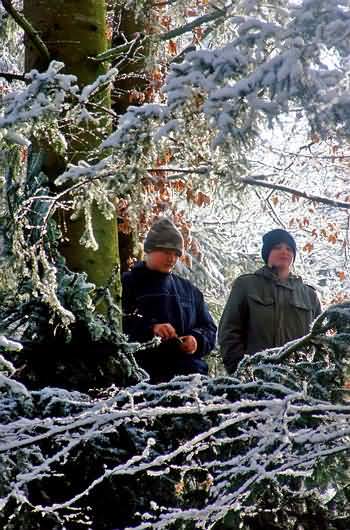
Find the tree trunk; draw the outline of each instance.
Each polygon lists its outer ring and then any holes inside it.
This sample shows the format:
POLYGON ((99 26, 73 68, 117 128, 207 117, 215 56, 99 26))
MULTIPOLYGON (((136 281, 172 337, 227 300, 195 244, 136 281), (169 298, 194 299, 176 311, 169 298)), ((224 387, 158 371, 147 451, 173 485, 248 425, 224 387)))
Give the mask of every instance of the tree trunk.
MULTIPOLYGON (((99 75, 105 73, 107 67, 102 63, 95 62, 89 59, 107 50, 106 8, 104 0, 24 0, 24 15, 30 22, 48 48, 51 60, 59 60, 66 64, 64 72, 76 75, 81 87, 94 82, 99 75)), ((117 224, 116 219, 108 220, 94 206, 93 211, 93 223, 94 233, 99 247, 97 251, 85 248, 79 242, 84 226, 84 221, 81 217, 75 221, 70 220, 69 215, 62 213, 65 217, 63 224, 66 242, 60 249, 66 259, 68 267, 73 271, 78 272, 84 271, 88 274, 89 280, 99 287, 109 285, 116 302, 120 300, 120 278, 117 273, 111 286, 110 281, 119 263, 117 224)), ((70 142, 68 149, 69 161, 73 163, 85 158, 98 144, 100 140, 97 129, 85 129, 70 142)), ((43 170, 52 182, 64 169, 64 162, 53 150, 51 146, 46 145, 44 149, 46 154, 43 170)), ((27 37, 25 62, 27 71, 35 68, 41 71, 47 68, 47 60, 34 46, 27 37)), ((103 95, 99 94, 99 104, 104 107, 110 107, 110 94, 106 90, 103 95)), ((97 309, 104 312, 106 308, 102 306, 97 309)))

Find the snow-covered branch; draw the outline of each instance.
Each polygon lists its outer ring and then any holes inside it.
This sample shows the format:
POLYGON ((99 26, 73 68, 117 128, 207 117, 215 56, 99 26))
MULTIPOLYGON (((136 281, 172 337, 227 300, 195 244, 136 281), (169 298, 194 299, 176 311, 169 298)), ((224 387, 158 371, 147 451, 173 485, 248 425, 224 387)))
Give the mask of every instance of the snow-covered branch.
POLYGON ((298 500, 314 503, 326 519, 329 494, 333 500, 332 517, 344 508, 341 491, 345 484, 341 474, 349 456, 350 406, 342 394, 346 370, 350 324, 349 303, 332 309, 317 320, 310 335, 284 348, 259 354, 242 361, 236 376, 211 379, 201 376, 178 377, 169 382, 154 386, 144 383, 125 389, 113 388, 95 400, 86 395, 53 389, 27 392, 10 384, 3 386, 3 412, 3 421, 0 466, 6 466, 10 480, 3 479, 2 513, 6 516, 11 502, 18 506, 18 521, 33 503, 36 490, 35 512, 45 519, 52 517, 68 521, 74 512, 98 527, 97 516, 90 504, 97 493, 109 488, 121 494, 126 483, 126 496, 133 490, 137 500, 131 511, 126 510, 122 524, 119 514, 110 515, 110 525, 137 528, 165 528, 180 521, 196 521, 197 528, 210 528, 230 514, 238 522, 257 513, 289 509, 298 518, 298 500), (55 493, 55 484, 61 474, 71 483, 65 495, 55 493), (277 496, 271 506, 263 496, 266 489, 277 496), (92 473, 81 466, 88 458, 94 461, 92 473), (151 492, 152 503, 141 494, 145 487, 151 492), (40 494, 45 483, 46 498, 40 494), (331 328, 334 334, 323 339, 331 328), (76 475, 76 466, 85 470, 76 475), (322 483, 319 477, 320 468, 323 474, 322 483), (19 453, 23 462, 19 467, 19 453))

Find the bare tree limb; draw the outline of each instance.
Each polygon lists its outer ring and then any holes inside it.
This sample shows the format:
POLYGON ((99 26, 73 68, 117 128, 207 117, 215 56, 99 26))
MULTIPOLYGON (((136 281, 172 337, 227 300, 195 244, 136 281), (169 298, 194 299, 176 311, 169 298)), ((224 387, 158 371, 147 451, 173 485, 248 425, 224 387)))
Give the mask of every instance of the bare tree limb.
POLYGON ((298 197, 304 198, 308 200, 329 205, 330 206, 342 209, 350 209, 350 202, 339 201, 334 199, 330 199, 326 197, 315 195, 282 185, 274 183, 264 181, 251 177, 242 177, 237 179, 237 181, 246 184, 256 186, 264 187, 270 189, 281 191, 291 194, 298 197))
POLYGON ((292 157, 297 158, 303 158, 320 160, 349 159, 350 155, 340 154, 342 153, 338 154, 334 153, 330 155, 320 155, 312 153, 313 154, 302 154, 299 152, 292 152, 280 151, 276 149, 272 148, 271 147, 271 152, 275 153, 276 154, 283 154, 283 155, 292 157))
POLYGON ((27 81, 24 75, 25 74, 20 74, 4 72, 0 72, 0 79, 1 77, 9 81, 11 81, 18 80, 26 82, 27 81))
POLYGON ((13 7, 11 0, 1 0, 2 4, 4 8, 12 17, 16 22, 24 31, 28 36, 28 37, 41 54, 46 58, 49 63, 50 60, 50 54, 45 44, 40 37, 38 33, 28 20, 20 13, 13 7))
POLYGON ((224 18, 226 15, 231 5, 230 5, 215 11, 199 17, 192 21, 180 27, 171 30, 166 32, 159 35, 158 39, 161 41, 166 41, 172 39, 189 32, 196 28, 201 26, 206 23, 211 22, 219 18, 224 18))
POLYGON ((197 18, 189 23, 185 24, 182 26, 158 35, 151 34, 146 36, 140 33, 134 40, 108 50, 90 59, 99 62, 106 61, 110 61, 118 57, 131 48, 135 48, 136 44, 138 44, 144 39, 153 39, 155 38, 160 41, 166 41, 189 32, 198 27, 204 24, 225 16, 230 6, 219 9, 213 12, 197 18))
MULTIPOLYGON (((100 54, 95 57, 90 57, 88 58, 96 62, 111 61, 117 58, 126 53, 128 59, 133 54, 139 44, 141 44, 142 40, 146 38, 144 34, 138 33, 134 40, 125 43, 116 47, 110 49, 100 54)), ((122 59, 124 62, 125 58, 122 59)))
MULTIPOLYGON (((260 180, 261 178, 265 178, 269 176, 273 176, 273 174, 269 175, 258 175, 254 177, 239 177, 235 178, 236 182, 249 185, 264 187, 272 190, 276 190, 291 194, 297 197, 305 198, 305 199, 316 202, 326 204, 333 207, 343 209, 350 210, 350 202, 340 201, 322 196, 315 195, 289 187, 284 185, 265 181, 267 180, 260 180)), ((173 172, 174 174, 173 178, 176 178, 176 175, 191 173, 196 174, 202 174, 206 173, 207 167, 201 168, 148 168, 147 171, 152 172, 152 171, 159 172, 173 172)))

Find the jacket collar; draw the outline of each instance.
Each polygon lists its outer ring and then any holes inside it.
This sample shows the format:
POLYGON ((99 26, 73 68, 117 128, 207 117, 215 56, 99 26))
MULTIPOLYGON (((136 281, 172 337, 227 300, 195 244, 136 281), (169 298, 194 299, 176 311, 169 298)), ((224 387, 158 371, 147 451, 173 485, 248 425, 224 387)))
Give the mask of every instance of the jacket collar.
POLYGON ((142 273, 157 276, 157 275, 164 278, 169 276, 172 275, 172 272, 163 272, 150 269, 147 267, 145 261, 139 261, 131 268, 132 272, 142 273))
POLYGON ((280 280, 276 271, 273 267, 264 266, 256 271, 255 274, 259 276, 262 276, 276 283, 285 287, 293 289, 294 288, 296 283, 300 281, 300 277, 290 273, 287 279, 288 280, 282 281, 280 280))

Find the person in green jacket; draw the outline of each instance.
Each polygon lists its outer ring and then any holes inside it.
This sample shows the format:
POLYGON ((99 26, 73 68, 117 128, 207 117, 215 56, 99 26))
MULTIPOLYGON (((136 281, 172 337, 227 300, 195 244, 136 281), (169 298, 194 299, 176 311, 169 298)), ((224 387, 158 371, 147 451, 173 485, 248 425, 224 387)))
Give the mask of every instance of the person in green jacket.
POLYGON ((240 276, 235 280, 220 321, 218 333, 218 340, 224 364, 230 375, 235 371, 239 362, 246 354, 250 355, 268 348, 278 347, 292 340, 306 335, 309 331, 312 322, 321 312, 321 306, 315 289, 303 282, 302 278, 291 273, 291 268, 296 255, 296 242, 290 233, 282 229, 275 229, 263 235, 262 257, 266 265, 253 273, 240 276))

